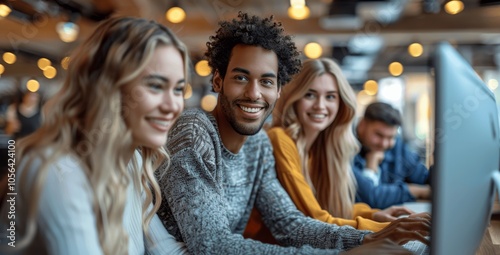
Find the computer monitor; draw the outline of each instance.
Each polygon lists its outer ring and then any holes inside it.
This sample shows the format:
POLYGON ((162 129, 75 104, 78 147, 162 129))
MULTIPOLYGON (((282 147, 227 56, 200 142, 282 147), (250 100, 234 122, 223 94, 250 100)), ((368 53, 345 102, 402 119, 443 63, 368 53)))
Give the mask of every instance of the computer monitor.
POLYGON ((432 200, 431 254, 436 255, 446 254, 461 255, 475 254, 481 242, 490 219, 495 189, 493 175, 499 175, 500 135, 497 108, 494 95, 488 88, 465 59, 448 43, 441 43, 437 45, 434 57, 435 77, 435 89, 434 100, 435 108, 434 167, 431 172, 432 200))

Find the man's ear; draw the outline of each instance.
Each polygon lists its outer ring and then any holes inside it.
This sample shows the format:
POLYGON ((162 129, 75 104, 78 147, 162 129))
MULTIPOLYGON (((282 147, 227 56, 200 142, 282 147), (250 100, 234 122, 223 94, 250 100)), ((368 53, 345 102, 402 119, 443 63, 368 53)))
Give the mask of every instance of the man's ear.
POLYGON ((282 87, 280 84, 278 87, 278 92, 277 99, 279 99, 281 94, 282 87))
POLYGON ((216 70, 214 74, 212 82, 214 91, 218 93, 222 91, 222 87, 223 81, 222 77, 220 75, 219 71, 216 70))

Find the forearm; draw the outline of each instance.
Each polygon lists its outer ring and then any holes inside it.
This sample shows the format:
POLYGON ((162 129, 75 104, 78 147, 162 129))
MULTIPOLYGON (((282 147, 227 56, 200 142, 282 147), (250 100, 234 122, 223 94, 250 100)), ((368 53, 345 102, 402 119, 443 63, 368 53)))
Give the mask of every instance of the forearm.
POLYGON ((278 182, 272 181, 262 183, 262 187, 259 192, 257 199, 257 207, 261 213, 264 221, 271 231, 278 242, 287 246, 296 246, 309 245, 316 248, 327 249, 349 249, 360 245, 360 241, 367 232, 357 230, 349 226, 339 226, 322 222, 305 216, 297 210, 293 203, 278 182))
POLYGON ((167 198, 170 213, 164 214, 159 214, 167 224, 167 227, 177 227, 182 238, 191 254, 335 254, 339 251, 314 249, 310 247, 284 247, 267 244, 244 238, 241 234, 232 233, 227 211, 227 199, 223 197, 224 192, 214 180, 210 171, 201 170, 203 162, 196 158, 195 153, 185 153, 181 160, 172 157, 172 164, 166 179, 160 181, 163 194, 167 198))
POLYGON ((408 189, 411 194, 417 199, 429 199, 431 194, 430 186, 428 185, 409 184, 408 185, 408 189))

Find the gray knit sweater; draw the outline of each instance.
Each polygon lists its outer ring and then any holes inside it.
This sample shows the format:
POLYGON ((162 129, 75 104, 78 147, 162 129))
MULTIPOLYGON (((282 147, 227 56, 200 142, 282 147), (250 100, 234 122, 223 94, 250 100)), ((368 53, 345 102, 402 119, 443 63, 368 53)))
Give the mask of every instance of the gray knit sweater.
POLYGON ((159 180, 163 195, 162 206, 158 213, 163 223, 171 234, 179 241, 184 241, 191 254, 336 254, 340 251, 358 246, 369 231, 360 231, 348 226, 340 226, 324 223, 304 216, 295 206, 276 178, 272 147, 266 134, 262 131, 253 136, 249 136, 238 154, 233 154, 225 148, 220 139, 215 118, 210 114, 198 109, 191 109, 185 111, 172 129, 167 145, 171 158, 171 167, 161 166, 159 180), (281 246, 261 243, 250 239, 244 239, 242 235, 254 204, 261 213, 264 221, 281 246))

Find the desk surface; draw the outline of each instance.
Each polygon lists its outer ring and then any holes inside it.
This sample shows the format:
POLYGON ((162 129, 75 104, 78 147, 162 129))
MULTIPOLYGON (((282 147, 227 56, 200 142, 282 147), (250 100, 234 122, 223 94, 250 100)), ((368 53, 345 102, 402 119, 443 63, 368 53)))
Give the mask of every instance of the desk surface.
POLYGON ((497 200, 494 206, 493 213, 490 224, 485 233, 481 244, 479 248, 476 253, 476 255, 485 255, 500 254, 500 205, 497 200))
MULTIPOLYGON (((483 239, 480 246, 475 255, 487 255, 500 254, 500 201, 496 200, 493 207, 491 219, 490 224, 485 232, 483 239)), ((407 203, 403 205, 407 207, 416 212, 430 212, 430 202, 426 201, 421 201, 414 203, 407 203)))

